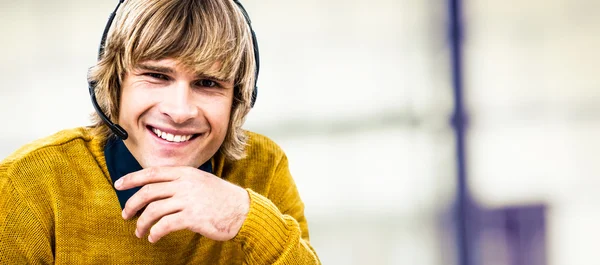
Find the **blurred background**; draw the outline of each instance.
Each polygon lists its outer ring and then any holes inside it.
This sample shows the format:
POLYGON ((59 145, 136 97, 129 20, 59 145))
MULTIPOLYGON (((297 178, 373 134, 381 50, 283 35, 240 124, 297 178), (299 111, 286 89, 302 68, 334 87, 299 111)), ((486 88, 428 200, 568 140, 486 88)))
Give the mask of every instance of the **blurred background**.
MULTIPOLYGON (((595 161, 600 145, 600 0, 462 1, 462 73, 465 119, 459 124, 451 122, 456 107, 453 80, 452 32, 448 1, 411 0, 329 1, 303 0, 247 0, 243 2, 251 16, 261 49, 260 91, 258 100, 247 121, 246 128, 271 137, 283 147, 306 207, 312 242, 324 264, 459 264, 556 265, 597 264, 597 242, 600 237, 600 164, 595 161), (457 125, 465 125, 464 145, 456 144, 457 125), (456 191, 468 186, 469 196, 456 191), (459 175, 459 161, 464 162, 464 172, 459 175)), ((0 160, 24 144, 62 129, 90 124, 88 117, 93 110, 87 93, 86 72, 95 61, 98 43, 107 18, 117 1, 65 0, 0 0, 0 112, 5 123, 0 130, 0 160)))

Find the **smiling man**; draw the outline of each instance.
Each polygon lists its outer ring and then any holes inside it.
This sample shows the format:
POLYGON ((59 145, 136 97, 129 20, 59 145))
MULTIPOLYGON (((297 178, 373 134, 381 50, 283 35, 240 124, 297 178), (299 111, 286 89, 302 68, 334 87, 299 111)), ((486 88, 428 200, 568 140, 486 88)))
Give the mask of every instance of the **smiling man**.
POLYGON ((242 125, 255 100, 258 71, 258 49, 248 16, 238 0, 127 0, 119 3, 107 25, 98 63, 89 71, 90 92, 96 111, 92 126, 66 130, 24 146, 0 163, 0 264, 89 264, 319 264, 319 259, 310 245, 303 204, 288 168, 287 158, 281 149, 267 137, 241 129, 242 125))

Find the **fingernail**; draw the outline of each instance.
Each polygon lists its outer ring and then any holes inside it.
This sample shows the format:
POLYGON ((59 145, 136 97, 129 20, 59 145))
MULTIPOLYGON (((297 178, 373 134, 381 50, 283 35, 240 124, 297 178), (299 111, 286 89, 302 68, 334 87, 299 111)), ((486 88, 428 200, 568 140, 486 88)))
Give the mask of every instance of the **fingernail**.
POLYGON ((137 238, 141 238, 141 237, 138 230, 136 228, 135 233, 135 234, 137 238))
POLYGON ((122 212, 122 218, 127 219, 127 215, 124 209, 122 212))
POLYGON ((148 236, 148 240, 150 243, 154 243, 153 239, 151 235, 148 236))
POLYGON ((115 188, 117 188, 117 189, 121 187, 123 181, 122 178, 118 179, 114 184, 115 188))

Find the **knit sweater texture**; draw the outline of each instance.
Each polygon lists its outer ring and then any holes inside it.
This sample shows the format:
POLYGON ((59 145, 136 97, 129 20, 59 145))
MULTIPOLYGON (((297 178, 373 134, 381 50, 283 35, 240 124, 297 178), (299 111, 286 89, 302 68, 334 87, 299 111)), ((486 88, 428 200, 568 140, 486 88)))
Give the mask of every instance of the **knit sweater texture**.
POLYGON ((237 236, 231 240, 223 242, 211 240, 188 230, 173 232, 152 245, 144 236, 141 240, 134 236, 137 218, 125 220, 121 217, 121 209, 107 169, 103 151, 106 139, 91 136, 91 129, 82 127, 62 131, 46 138, 38 140, 21 148, 0 163, 0 264, 248 264, 320 264, 318 257, 309 243, 309 234, 302 201, 289 171, 287 158, 282 150, 272 141, 264 136, 250 132, 245 159, 229 161, 217 153, 212 159, 214 174, 247 190, 250 198, 249 212, 237 236))

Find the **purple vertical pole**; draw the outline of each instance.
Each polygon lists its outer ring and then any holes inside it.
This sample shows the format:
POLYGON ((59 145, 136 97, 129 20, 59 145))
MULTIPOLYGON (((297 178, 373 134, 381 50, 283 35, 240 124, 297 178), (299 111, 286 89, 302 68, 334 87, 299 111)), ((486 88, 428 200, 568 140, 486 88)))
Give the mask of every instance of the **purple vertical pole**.
POLYGON ((456 210, 455 215, 456 219, 456 238, 458 249, 458 260, 460 265, 472 265, 470 243, 473 238, 473 231, 469 231, 469 227, 472 222, 471 218, 472 212, 468 187, 467 182, 465 141, 466 113, 464 109, 463 95, 462 68, 462 41, 461 4, 460 0, 448 0, 450 44, 451 52, 452 76, 452 80, 454 99, 454 111, 452 117, 452 123, 455 134, 456 144, 457 172, 457 191, 456 210))
POLYGON ((448 0, 449 34, 450 39, 452 80, 454 99, 454 109, 451 122, 455 133, 456 145, 457 181, 457 188, 454 213, 456 242, 458 254, 458 265, 473 265, 486 263, 482 254, 482 245, 491 240, 495 241, 500 239, 494 238, 482 238, 486 231, 503 231, 505 248, 509 250, 506 256, 508 263, 512 265, 521 265, 546 264, 546 234, 545 205, 524 205, 503 207, 499 209, 486 209, 478 207, 470 195, 467 179, 466 164, 466 151, 465 147, 466 129, 468 125, 468 117, 463 100, 462 63, 463 25, 461 19, 461 0, 448 0))

